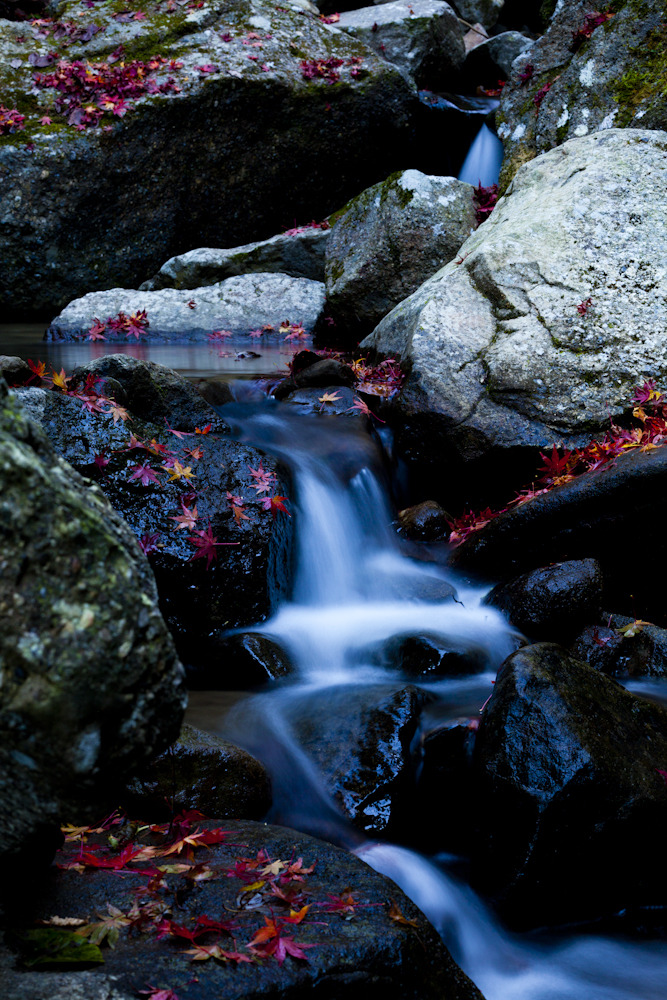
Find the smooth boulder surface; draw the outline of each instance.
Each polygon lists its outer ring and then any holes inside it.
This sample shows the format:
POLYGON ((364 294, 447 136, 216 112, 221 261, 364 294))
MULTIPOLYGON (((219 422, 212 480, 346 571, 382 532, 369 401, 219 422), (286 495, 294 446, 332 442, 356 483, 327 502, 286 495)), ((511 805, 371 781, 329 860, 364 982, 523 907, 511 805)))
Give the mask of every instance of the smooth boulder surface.
POLYGON ((355 39, 322 24, 317 16, 290 2, 282 6, 263 0, 208 0, 199 8, 178 4, 166 9, 130 0, 120 12, 114 0, 103 0, 87 8, 69 0, 58 7, 60 20, 78 24, 85 35, 96 25, 103 29, 78 42, 19 22, 2 21, 0 103, 24 113, 23 129, 0 136, 0 257, 3 261, 2 315, 30 317, 56 313, 73 299, 95 289, 136 286, 152 276, 169 257, 201 246, 233 247, 270 236, 291 223, 322 219, 358 190, 400 166, 400 149, 409 138, 414 95, 399 71, 355 39), (78 74, 71 64, 88 60, 103 83, 96 89, 73 85, 81 107, 57 111, 52 73, 78 74), (88 105, 95 120, 102 103, 106 110, 97 124, 86 121, 88 105), (36 75, 44 77, 42 86, 33 88, 36 75), (128 73, 133 91, 123 91, 128 73), (126 70, 119 68, 119 44, 126 70))
MULTIPOLYGON (((287 583, 292 519, 284 512, 265 509, 262 498, 289 493, 273 460, 215 430, 200 425, 200 433, 166 426, 165 417, 146 422, 127 410, 127 419, 115 419, 111 412, 89 412, 80 398, 40 387, 15 390, 41 425, 57 451, 86 476, 93 478, 145 547, 156 579, 161 607, 186 666, 199 667, 216 655, 218 630, 252 624, 268 616, 272 604, 287 583), (266 476, 267 491, 258 495, 251 470, 266 476), (215 540, 207 544, 206 533, 215 540)), ((183 403, 177 374, 172 372, 176 403, 183 403)), ((143 363, 148 377, 158 367, 143 363)), ((139 395, 139 406, 150 401, 139 395)))
POLYGON ((571 636, 582 624, 596 620, 599 614, 602 600, 602 576, 599 565, 594 558, 568 561, 539 568, 493 588, 485 599, 486 603, 507 614, 510 623, 533 639, 557 639, 562 642, 564 636, 571 636))
POLYGON ((667 678, 667 630, 647 622, 620 615, 602 615, 598 624, 587 625, 575 638, 570 648, 572 655, 609 675, 622 678, 667 678))
MULTIPOLYGON (((323 283, 281 274, 257 273, 232 277, 216 284, 195 288, 165 288, 154 292, 120 288, 88 293, 70 303, 50 324, 47 337, 54 340, 87 339, 96 319, 105 324, 108 317, 115 318, 121 311, 126 315, 146 311, 147 325, 132 339, 170 341, 206 341, 207 335, 226 330, 236 335, 245 335, 268 324, 277 329, 283 321, 301 325, 310 335, 323 310, 325 295, 323 283)), ((128 340, 128 333, 107 328, 104 334, 105 340, 128 340)))
POLYGON ((400 357, 410 372, 396 400, 399 448, 433 483, 451 479, 452 465, 492 459, 499 467, 521 457, 534 463, 536 448, 581 446, 631 409, 632 388, 648 377, 659 379, 667 377, 667 351, 663 334, 667 318, 667 272, 662 265, 667 234, 667 133, 627 129, 602 132, 565 143, 523 166, 490 216, 462 246, 456 257, 385 317, 361 346, 400 357))
MULTIPOLYGON (((179 996, 213 1000, 246 1000, 251 997, 293 1000, 306 996, 326 1000, 343 996, 352 1000, 386 1000, 389 996, 412 1000, 482 1000, 481 994, 454 962, 432 926, 392 881, 380 875, 352 854, 295 831, 258 823, 223 820, 224 842, 194 851, 194 864, 210 872, 207 878, 189 881, 177 863, 161 876, 161 887, 153 897, 146 893, 147 876, 138 875, 118 872, 88 869, 83 872, 53 870, 36 899, 21 899, 14 909, 11 919, 25 954, 25 933, 38 928, 34 921, 62 914, 89 925, 109 917, 108 903, 120 917, 115 948, 100 947, 95 967, 66 971, 17 968, 14 954, 4 945, 0 954, 0 990, 4 1000, 84 1000, 135 1000, 138 989, 171 989, 179 996), (198 931, 197 943, 232 954, 194 963, 188 951, 194 946, 174 930, 198 931), (270 921, 278 928, 284 951, 275 951, 276 937, 256 941, 257 954, 246 947, 262 928, 270 930, 270 921), (199 916, 226 928, 203 935, 195 922, 199 916), (139 910, 145 917, 131 933, 123 915, 139 910), (287 923, 291 909, 301 919, 287 923)), ((221 829, 219 822, 208 821, 198 828, 207 831, 221 829)))
POLYGON ((394 1, 343 12, 335 27, 358 39, 401 71, 406 78, 420 86, 438 87, 453 82, 465 59, 465 48, 463 42, 463 29, 450 5, 442 0, 415 0, 411 4, 405 0, 394 1))
POLYGON ((327 309, 347 338, 362 336, 370 330, 390 311, 456 255, 476 224, 472 186, 454 178, 426 175, 416 170, 405 170, 362 192, 337 214, 327 246, 325 262, 327 309))
POLYGON ((142 284, 141 289, 153 291, 168 287, 189 289, 217 283, 235 275, 261 272, 266 273, 273 272, 320 281, 324 281, 324 253, 330 230, 326 228, 310 227, 274 236, 269 239, 230 249, 198 248, 171 258, 165 262, 155 276, 142 284))
POLYGON ((547 31, 515 66, 501 96, 501 103, 496 117, 498 134, 504 143, 505 157, 501 174, 501 185, 506 186, 523 163, 569 139, 613 128, 665 129, 667 125, 667 103, 662 82, 665 70, 665 47, 667 40, 663 5, 655 0, 639 3, 631 0, 596 9, 578 0, 562 0, 557 5, 547 31))
POLYGON ((0 853, 10 881, 12 860, 34 849, 37 860, 58 838, 58 822, 65 802, 82 802, 111 779, 129 773, 164 749, 177 736, 185 704, 184 673, 158 608, 154 576, 130 529, 98 489, 57 456, 45 434, 27 416, 0 379, 0 535, 0 674, 2 678, 0 776, 3 807, 0 823, 0 853))
POLYGON ((205 815, 224 818, 261 820, 271 804, 270 779, 263 765, 248 752, 224 739, 184 724, 177 740, 165 752, 142 768, 127 786, 121 799, 129 814, 159 822, 169 821, 173 816, 194 809, 205 815))
POLYGON ((667 710, 627 693, 617 683, 573 657, 552 642, 522 648, 507 659, 498 674, 493 694, 482 714, 474 747, 473 770, 478 786, 480 832, 474 859, 475 872, 513 922, 528 926, 609 915, 624 907, 658 904, 667 888, 662 856, 667 807, 665 780, 661 773, 667 756, 667 710))

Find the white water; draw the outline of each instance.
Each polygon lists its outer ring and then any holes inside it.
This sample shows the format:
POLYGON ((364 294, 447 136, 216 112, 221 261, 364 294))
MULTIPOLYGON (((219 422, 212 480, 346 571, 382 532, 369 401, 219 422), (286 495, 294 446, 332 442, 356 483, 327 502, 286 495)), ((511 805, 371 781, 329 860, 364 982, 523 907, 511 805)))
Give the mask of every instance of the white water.
POLYGON ((485 187, 498 183, 503 154, 502 144, 486 125, 482 126, 472 144, 459 173, 458 179, 476 186, 481 185, 485 187))
POLYGON ((485 591, 466 586, 439 567, 405 558, 394 540, 378 454, 338 419, 332 436, 329 421, 285 415, 279 407, 239 421, 239 434, 292 463, 297 497, 298 553, 293 599, 258 629, 277 639, 288 650, 298 673, 298 681, 247 700, 223 732, 262 758, 273 775, 274 805, 270 819, 354 848, 360 858, 395 881, 413 899, 440 932, 453 955, 488 1000, 664 1000, 667 995, 667 949, 663 943, 636 943, 597 936, 560 936, 540 941, 507 933, 473 892, 447 871, 452 858, 427 859, 410 850, 387 843, 370 843, 341 816, 322 776, 294 737, 294 722, 318 715, 310 710, 365 690, 399 689, 406 681, 370 654, 393 637, 425 633, 442 636, 485 656, 487 673, 441 680, 419 685, 437 693, 441 712, 455 718, 475 713, 491 691, 492 674, 515 644, 515 635, 500 615, 481 604, 485 591), (438 589, 449 583, 457 586, 457 599, 438 597, 438 589))

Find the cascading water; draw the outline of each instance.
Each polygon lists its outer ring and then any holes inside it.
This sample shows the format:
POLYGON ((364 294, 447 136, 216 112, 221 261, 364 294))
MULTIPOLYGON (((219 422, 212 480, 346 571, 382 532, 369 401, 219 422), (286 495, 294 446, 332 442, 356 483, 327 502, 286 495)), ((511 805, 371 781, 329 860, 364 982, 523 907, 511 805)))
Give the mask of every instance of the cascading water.
POLYGON ((458 179, 474 185, 489 186, 498 183, 503 154, 502 143, 486 125, 482 126, 470 148, 459 173, 458 179))
POLYGON ((270 404, 260 407, 225 407, 224 414, 240 438, 274 453, 290 464, 294 473, 298 548, 292 597, 268 621, 252 629, 273 637, 289 652, 295 669, 294 680, 247 699, 217 729, 261 758, 273 776, 274 802, 269 819, 347 846, 372 867, 390 877, 411 897, 437 928, 456 959, 489 1000, 663 1000, 667 992, 667 951, 664 945, 590 936, 526 940, 505 932, 478 897, 449 872, 455 859, 442 856, 431 861, 401 846, 370 842, 343 817, 318 769, 296 739, 297 722, 306 718, 312 729, 315 708, 352 700, 362 692, 399 689, 406 680, 385 664, 380 651, 393 637, 434 633, 484 661, 486 672, 418 684, 436 696, 440 718, 475 714, 489 694, 494 672, 516 644, 517 636, 498 613, 482 604, 484 590, 466 585, 438 565, 419 562, 402 554, 391 528, 381 455, 355 420, 312 418, 294 415, 288 408, 270 404))

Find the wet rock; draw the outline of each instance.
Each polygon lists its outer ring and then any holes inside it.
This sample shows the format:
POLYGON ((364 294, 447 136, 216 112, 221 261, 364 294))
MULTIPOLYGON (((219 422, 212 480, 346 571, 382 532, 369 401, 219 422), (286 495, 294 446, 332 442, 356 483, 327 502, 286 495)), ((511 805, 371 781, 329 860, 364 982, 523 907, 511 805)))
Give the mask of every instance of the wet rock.
POLYGON ((212 430, 223 433, 227 430, 225 423, 189 380, 166 366, 154 362, 141 360, 125 354, 109 354, 82 365, 74 370, 70 384, 72 388, 81 388, 89 375, 100 379, 99 388, 105 395, 113 395, 114 383, 122 388, 125 397, 120 400, 134 416, 149 422, 160 423, 165 421, 176 430, 191 432, 210 424, 212 430))
POLYGON ((201 9, 146 10, 142 19, 121 20, 107 4, 83 10, 72 0, 59 4, 60 20, 105 29, 73 47, 45 32, 31 40, 31 55, 48 60, 51 51, 57 59, 43 70, 48 75, 59 60, 85 59, 95 64, 104 63, 122 43, 126 65, 137 58, 145 62, 156 56, 167 61, 147 73, 149 85, 123 117, 106 112, 100 125, 76 131, 76 109, 71 124, 54 111, 55 90, 45 86, 34 91, 35 69, 20 38, 25 26, 5 22, 0 47, 0 90, 6 107, 30 105, 24 129, 0 139, 0 215, 3 219, 0 257, 3 261, 2 315, 55 315, 67 302, 92 290, 135 286, 155 273, 166 259, 197 247, 235 247, 277 232, 287 219, 320 220, 359 190, 397 167, 410 134, 414 93, 399 72, 360 42, 325 25, 296 3, 278 9, 270 0, 212 0, 201 9), (332 76, 317 76, 317 64, 341 59, 335 93, 329 85, 332 76), (260 36, 261 50, 242 44, 253 31, 260 36))
POLYGON ((398 517, 400 531, 409 539, 417 541, 437 541, 445 539, 450 531, 446 512, 436 501, 427 500, 399 512, 398 517))
POLYGON ((499 137, 504 141, 505 155, 500 182, 505 187, 523 163, 571 138, 616 128, 666 129, 667 123, 667 103, 659 82, 664 72, 665 30, 663 6, 653 0, 643 5, 640 16, 635 2, 628 0, 604 11, 593 10, 579 0, 566 0, 558 4, 547 30, 516 65, 501 95, 501 103, 496 118, 499 137))
POLYGON ((595 917, 634 905, 659 904, 667 887, 661 860, 664 848, 661 832, 667 817, 667 798, 660 770, 667 755, 667 711, 625 692, 617 683, 578 661, 556 644, 542 643, 522 649, 508 658, 499 672, 491 699, 483 712, 475 743, 474 767, 483 808, 480 833, 474 860, 476 877, 484 881, 507 916, 524 926, 595 917))
POLYGON ((413 800, 410 809, 410 830, 419 849, 436 852, 445 850, 468 856, 475 831, 475 822, 480 805, 477 801, 475 785, 472 776, 472 761, 478 717, 452 721, 427 729, 413 748, 418 778, 413 800))
MULTIPOLYGON (((344 995, 348 1000, 377 1000, 398 996, 411 1000, 482 1000, 481 994, 454 963, 434 929, 394 883, 380 875, 353 854, 294 831, 258 823, 224 820, 225 842, 194 853, 215 876, 192 885, 180 872, 165 872, 159 898, 174 925, 192 927, 198 915, 229 923, 233 913, 234 935, 209 936, 204 940, 252 958, 245 946, 269 920, 278 920, 289 911, 269 890, 255 890, 252 905, 239 907, 238 900, 248 882, 227 874, 243 859, 269 858, 286 866, 302 861, 302 867, 315 869, 301 874, 301 881, 275 879, 273 884, 284 893, 297 890, 311 907, 298 925, 287 925, 281 936, 296 947, 310 945, 302 960, 287 953, 281 963, 275 955, 253 962, 214 961, 198 962, 196 991, 202 1000, 242 1000, 249 997, 283 998, 305 996, 326 1000, 344 995), (342 919, 330 904, 352 894, 354 920, 342 919), (392 902, 413 925, 398 922, 389 916, 392 902)), ((154 921, 148 920, 140 935, 121 925, 115 949, 104 948, 104 966, 92 969, 28 971, 15 967, 14 956, 4 945, 0 954, 0 986, 4 1000, 69 1000, 85 996, 87 1000, 132 1000, 148 984, 184 991, 181 984, 192 977, 190 942, 169 935, 158 940, 154 921)), ((117 873, 102 870, 68 871, 53 869, 38 899, 21 898, 12 911, 12 926, 18 930, 35 926, 34 920, 60 914, 94 922, 107 915, 107 902, 122 913, 130 912, 146 882, 145 876, 119 878, 117 873)), ((219 826, 218 821, 202 824, 204 828, 219 826)))
POLYGON ((324 256, 329 230, 310 227, 278 235, 269 239, 230 249, 199 248, 174 257, 164 263, 156 275, 141 286, 141 290, 157 290, 168 287, 180 289, 193 289, 218 283, 232 276, 253 273, 277 273, 324 282, 324 256))
POLYGON ((333 797, 355 826, 369 834, 390 833, 393 825, 401 822, 403 802, 412 785, 409 746, 418 724, 420 711, 433 697, 411 685, 396 691, 360 690, 353 693, 348 689, 331 692, 324 705, 315 701, 305 704, 303 713, 295 725, 301 744, 315 761, 333 797))
POLYGON ((28 417, 0 379, 0 672, 3 680, 0 713, 0 792, 3 803, 0 837, 5 879, 12 881, 12 865, 34 847, 36 862, 47 860, 59 838, 58 823, 64 802, 83 801, 113 777, 126 775, 167 746, 178 732, 185 704, 183 670, 157 606, 157 594, 151 569, 131 532, 99 490, 58 457, 43 432, 28 417))
POLYGON ((336 218, 326 252, 326 286, 328 311, 348 338, 363 336, 391 310, 455 255, 476 224, 472 186, 453 178, 425 175, 415 169, 390 176, 387 180, 368 189, 351 201, 336 218))
POLYGON ((486 651, 469 643, 457 645, 446 641, 435 635, 405 636, 385 647, 385 656, 390 663, 409 675, 416 677, 448 676, 467 675, 482 672, 488 668, 488 661, 486 651))
POLYGON ((2 378, 11 386, 24 384, 31 378, 33 374, 27 362, 21 358, 12 356, 0 355, 0 378, 2 378))
POLYGON ((570 651, 577 659, 587 661, 590 666, 612 676, 621 677, 658 677, 663 678, 667 676, 667 630, 649 623, 639 622, 626 616, 612 615, 600 617, 604 624, 589 625, 581 631, 572 644, 570 651))
POLYGON ((279 400, 285 398, 296 389, 314 387, 323 388, 329 386, 354 386, 357 377, 349 366, 332 358, 321 359, 318 355, 312 355, 318 359, 314 363, 306 365, 286 379, 274 389, 273 394, 279 400))
MULTIPOLYGON (((206 341, 208 335, 223 330, 239 335, 245 335, 268 324, 276 328, 285 320, 303 325, 307 333, 312 332, 324 306, 324 283, 279 274, 262 274, 238 275, 205 287, 184 289, 166 288, 156 291, 141 291, 117 288, 101 292, 91 292, 71 302, 52 322, 46 336, 54 340, 75 340, 86 339, 97 318, 103 323, 122 312, 127 316, 142 311, 146 311, 147 325, 141 328, 138 339, 174 342, 206 341)), ((125 330, 116 331, 107 327, 104 337, 110 341, 127 341, 125 330)))
POLYGON ((234 400, 234 396, 228 382, 220 379, 211 378, 213 379, 202 379, 195 383, 196 390, 202 398, 214 408, 226 405, 234 400))
POLYGON ((523 166, 487 221, 461 247, 456 261, 451 261, 385 317, 362 346, 399 357, 411 370, 396 400, 399 452, 418 468, 421 478, 445 489, 459 466, 492 480, 489 463, 500 472, 522 457, 534 467, 535 447, 550 448, 554 442, 579 447, 629 410, 633 387, 648 373, 659 380, 667 375, 667 354, 662 333, 667 317, 664 290, 666 277, 656 268, 667 220, 667 210, 655 209, 656 193, 667 189, 667 133, 615 129, 572 140, 523 166), (639 340, 632 331, 643 330, 639 340))
POLYGON ((212 654, 210 662, 201 664, 189 674, 190 687, 202 690, 242 690, 262 685, 292 673, 292 667, 289 657, 280 645, 270 637, 260 633, 244 632, 236 635, 221 634, 211 637, 212 654))
POLYGON ((600 563, 605 584, 605 601, 631 608, 637 600, 647 616, 657 618, 664 613, 662 597, 656 590, 652 575, 637 574, 637 552, 650 551, 652 560, 659 564, 667 557, 667 537, 661 527, 667 514, 667 449, 659 448, 647 453, 638 452, 619 456, 609 467, 585 474, 492 519, 484 528, 471 534, 451 555, 451 565, 460 571, 476 573, 489 579, 505 578, 511 573, 520 573, 552 562, 593 557, 600 563), (633 546, 610 544, 611 539, 633 538, 633 546))
POLYGON ((284 398, 285 403, 298 408, 298 412, 306 414, 340 415, 345 414, 349 416, 358 415, 352 407, 358 398, 352 389, 346 386, 334 385, 329 385, 318 388, 306 388, 296 389, 284 398))
POLYGON ((412 3, 402 0, 394 1, 342 12, 335 27, 358 39, 400 70, 408 80, 420 86, 438 87, 453 81, 465 58, 462 27, 452 8, 441 0, 416 0, 412 3))
POLYGON ((279 477, 275 461, 248 447, 216 433, 171 432, 163 422, 151 423, 138 419, 114 421, 112 413, 89 413, 77 397, 37 388, 16 390, 44 429, 57 451, 99 486, 138 538, 143 540, 156 579, 162 611, 186 666, 206 665, 215 654, 218 630, 249 625, 266 617, 288 578, 291 520, 285 513, 275 517, 258 502, 250 469, 262 469, 275 479, 269 482, 282 497, 290 492, 279 477), (206 539, 197 533, 209 531, 217 541, 200 557, 196 557, 206 539), (227 494, 244 502, 235 514, 227 494), (186 512, 196 509, 197 519, 188 521, 186 512))
POLYGON ((221 819, 262 819, 271 804, 270 779, 263 765, 248 752, 219 737, 185 724, 178 739, 161 755, 141 769, 124 791, 122 802, 129 815, 156 822, 168 821, 176 814, 195 809, 207 816, 215 816, 221 819))
POLYGON ((599 564, 594 558, 568 561, 537 569, 493 588, 486 598, 486 603, 506 613, 511 624, 534 640, 546 639, 566 641, 585 623, 596 620, 599 615, 602 599, 602 576, 599 564))

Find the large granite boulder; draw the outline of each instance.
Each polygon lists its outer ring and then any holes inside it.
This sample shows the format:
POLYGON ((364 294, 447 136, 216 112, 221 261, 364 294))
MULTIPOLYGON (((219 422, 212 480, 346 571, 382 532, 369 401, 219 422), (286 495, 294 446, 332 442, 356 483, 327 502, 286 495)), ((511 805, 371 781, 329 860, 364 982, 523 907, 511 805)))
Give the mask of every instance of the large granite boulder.
POLYGON ((87 8, 68 0, 59 7, 60 22, 71 25, 69 34, 52 26, 0 21, 0 104, 20 113, 0 136, 0 206, 3 277, 0 305, 4 315, 57 313, 68 301, 93 289, 135 286, 155 273, 167 257, 201 246, 234 246, 271 235, 294 220, 322 219, 359 189, 399 166, 402 146, 408 138, 414 94, 400 73, 360 42, 323 24, 300 4, 286 2, 282 7, 266 0, 212 0, 196 5, 147 6, 132 0, 121 11, 113 0, 103 0, 87 8))
POLYGON ((129 773, 164 749, 178 733, 185 704, 184 675, 158 607, 154 576, 130 529, 98 489, 57 456, 46 437, 8 393, 6 383, 0 379, 0 679, 0 790, 3 806, 0 822, 0 851, 7 880, 11 875, 11 859, 34 850, 33 864, 59 833, 57 824, 64 803, 79 801, 109 780, 129 773))
POLYGON ((48 339, 88 339, 97 322, 106 329, 101 335, 105 340, 150 339, 169 341, 204 341, 210 336, 225 334, 247 335, 267 325, 277 330, 284 321, 303 327, 304 335, 312 333, 324 307, 325 294, 323 282, 273 273, 256 273, 235 276, 221 282, 197 288, 166 288, 154 291, 115 288, 105 291, 91 292, 71 302, 51 323, 47 332, 48 339), (129 332, 122 318, 138 314, 141 319, 129 332))
POLYGON ((342 13, 336 27, 357 38, 399 69, 410 82, 436 89, 452 83, 466 58, 462 26, 450 5, 442 0, 415 0, 411 4, 405 0, 395 0, 379 5, 368 6, 342 13))
POLYGON ((336 215, 325 257, 327 306, 339 329, 348 337, 357 339, 367 333, 395 306, 409 295, 453 257, 476 225, 472 186, 454 178, 426 175, 417 170, 407 170, 390 176, 383 182, 369 188, 353 199, 336 215))
POLYGON ((475 858, 477 875, 518 923, 528 924, 553 923, 613 913, 623 907, 661 903, 667 886, 662 860, 667 804, 664 773, 667 756, 667 710, 629 694, 614 681, 573 658, 556 644, 543 643, 521 649, 506 660, 498 675, 492 697, 482 714, 473 755, 473 772, 478 784, 480 837, 475 858))
POLYGON ((577 447, 629 410, 632 388, 647 376, 659 379, 667 375, 667 353, 663 334, 667 318, 664 249, 667 226, 666 133, 636 130, 611 130, 567 142, 525 165, 487 220, 461 248, 458 256, 385 317, 362 346, 401 357, 410 372, 397 399, 400 426, 398 444, 403 454, 426 469, 431 485, 451 476, 451 466, 495 457, 501 465, 517 454, 529 455, 534 470, 535 449, 558 442, 577 447))
POLYGON ((309 226, 295 229, 265 240, 230 249, 200 248, 170 258, 152 278, 142 284, 141 289, 152 291, 167 287, 193 289, 217 283, 235 275, 261 272, 266 273, 272 272, 319 281, 324 281, 324 254, 330 231, 329 227, 309 226))
MULTIPOLYGON (((384 1000, 395 996, 411 1000, 482 1000, 481 994, 453 960, 433 927, 393 881, 377 873, 353 854, 295 831, 259 823, 228 820, 189 823, 181 817, 181 825, 150 834, 128 825, 111 831, 129 841, 129 853, 150 845, 159 853, 176 846, 172 854, 122 863, 118 853, 106 850, 93 835, 86 845, 86 856, 120 864, 122 872, 82 865, 83 871, 53 868, 36 898, 23 895, 11 908, 13 950, 0 943, 0 991, 4 1000, 73 1000, 135 1000, 138 989, 150 995, 196 996, 204 1000, 289 1000, 307 996, 315 999, 384 1000), (191 835, 190 862, 178 850, 179 839, 191 835), (16 965, 17 952, 33 963, 32 968, 16 965), (158 880, 147 877, 157 864, 162 868, 158 880), (54 915, 71 920, 67 925, 53 921, 54 915)), ((79 841, 67 844, 58 861, 76 866, 79 841)))
POLYGON ((501 103, 497 116, 498 134, 505 144, 505 158, 501 175, 501 186, 508 184, 522 163, 571 138, 615 127, 663 129, 667 126, 667 103, 663 87, 666 34, 664 5, 654 0, 637 5, 636 0, 622 0, 599 10, 580 0, 563 0, 557 4, 548 29, 513 68, 513 72, 501 95, 501 103))

